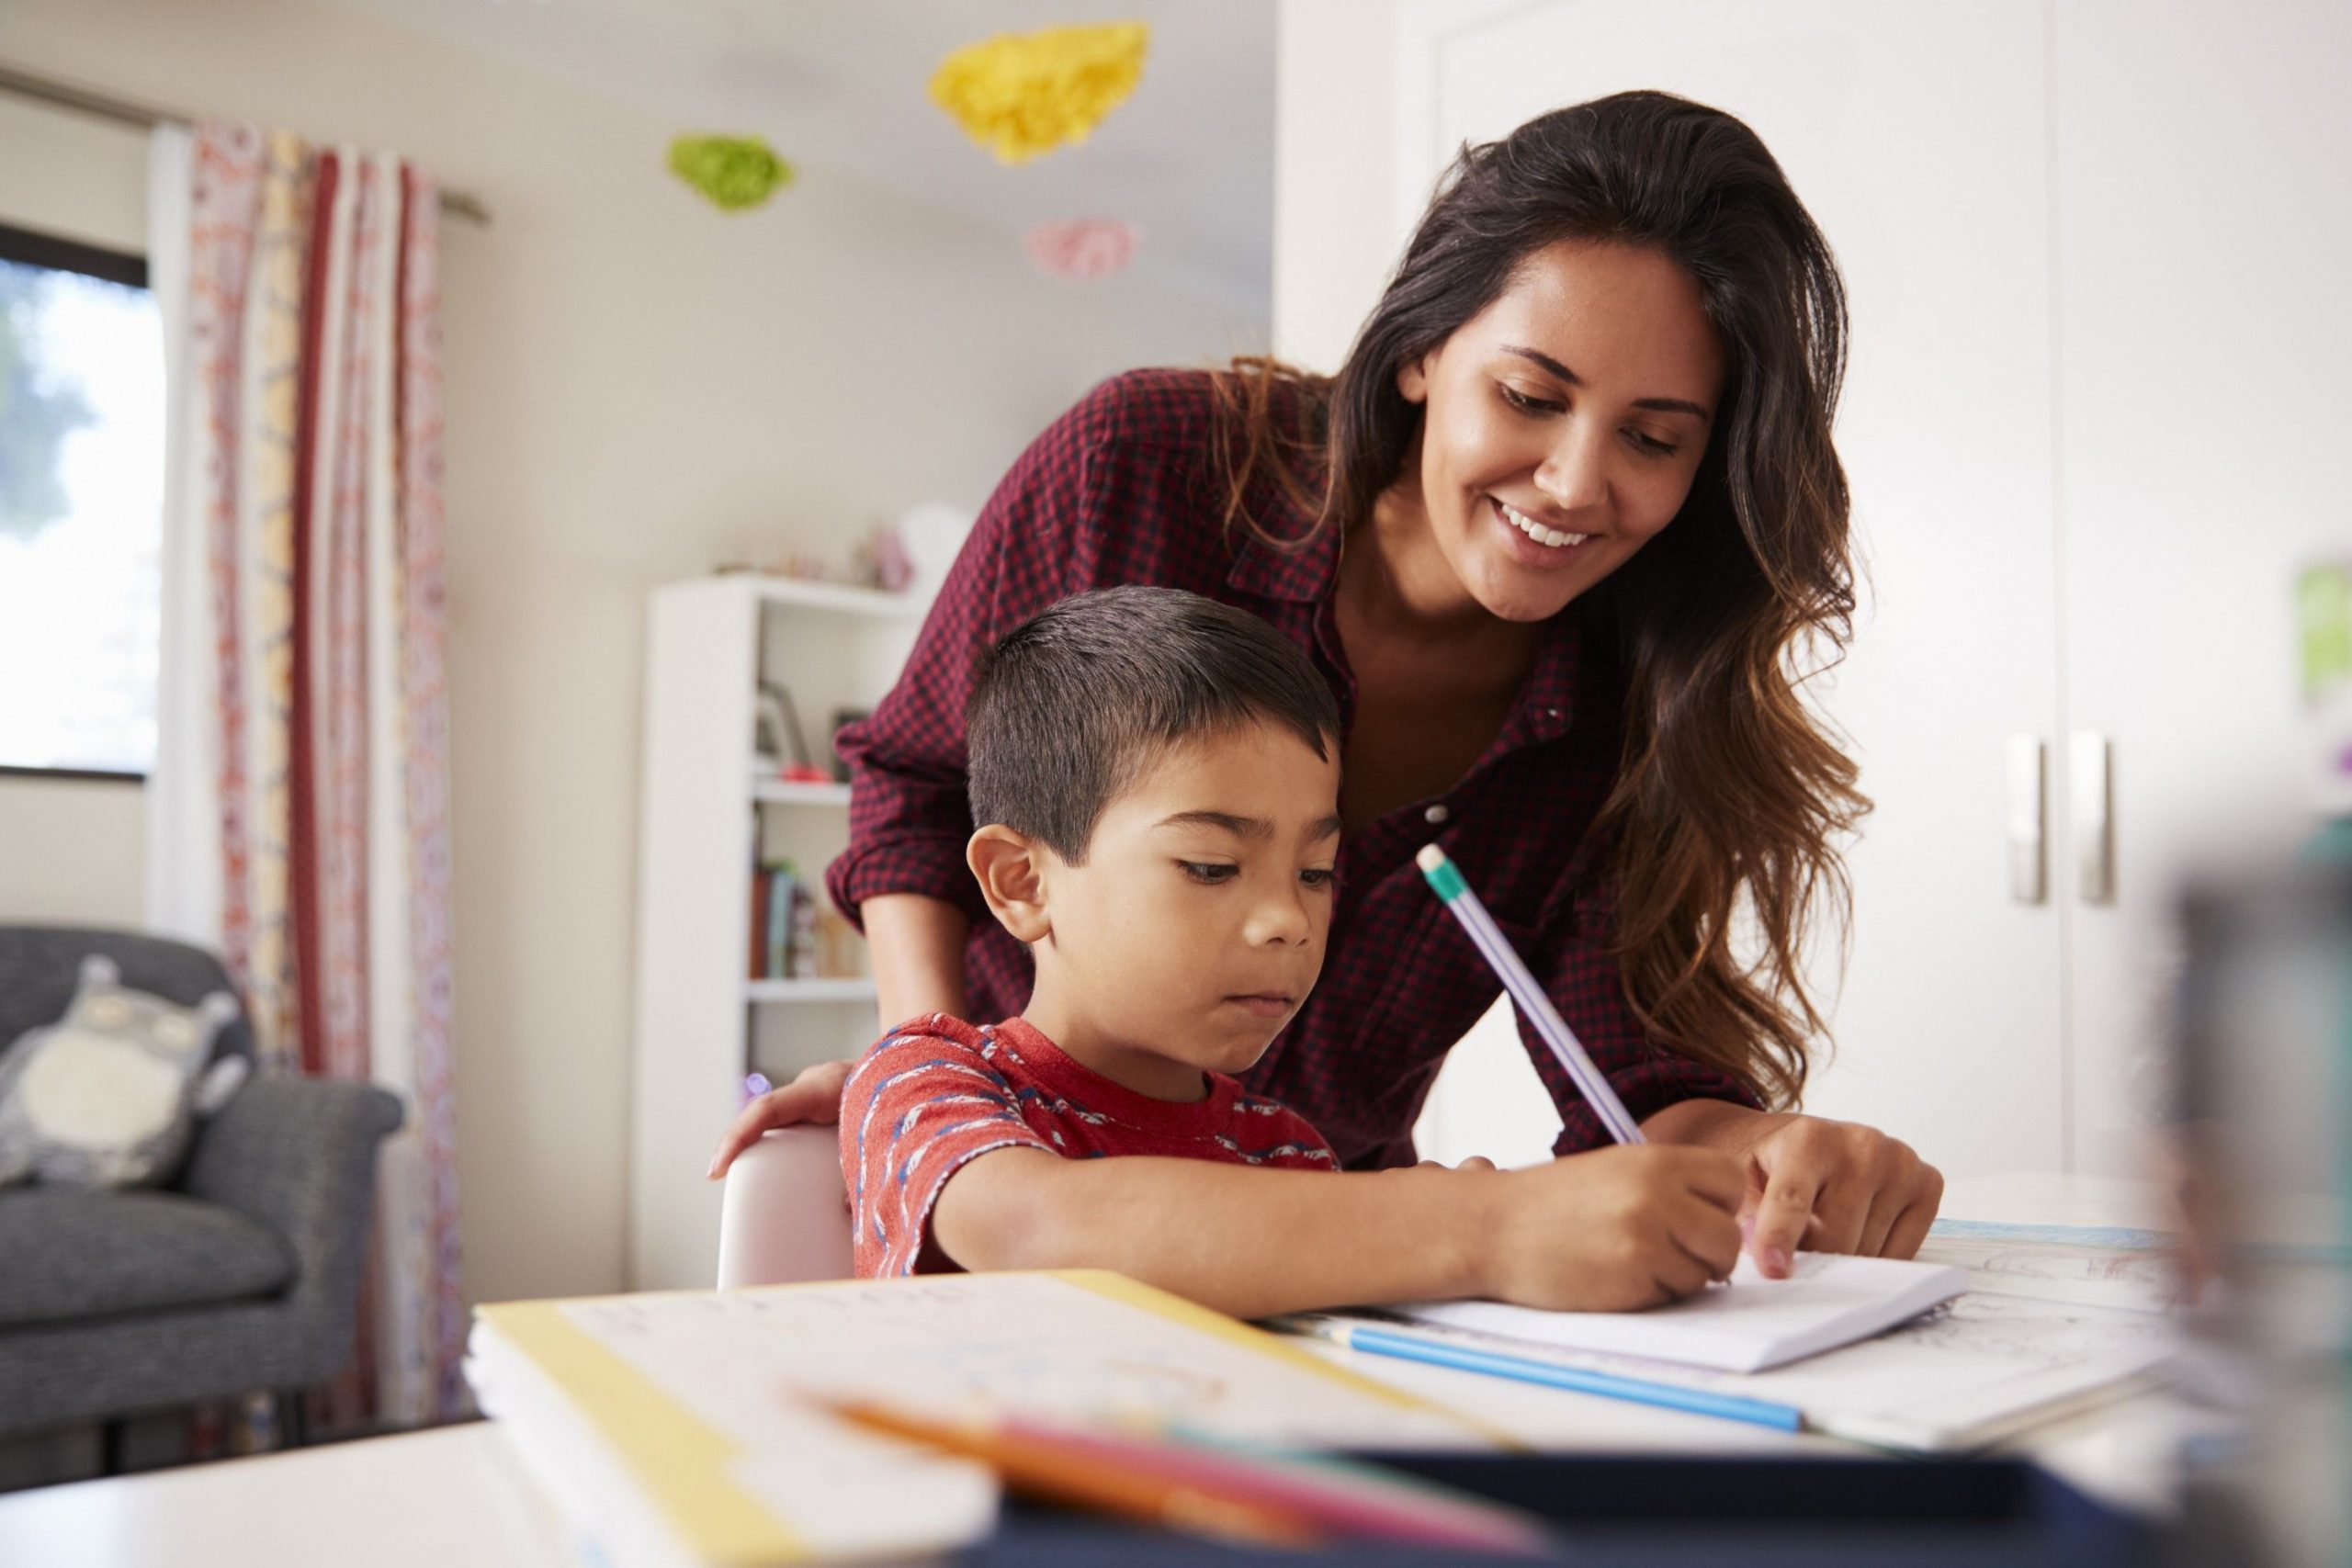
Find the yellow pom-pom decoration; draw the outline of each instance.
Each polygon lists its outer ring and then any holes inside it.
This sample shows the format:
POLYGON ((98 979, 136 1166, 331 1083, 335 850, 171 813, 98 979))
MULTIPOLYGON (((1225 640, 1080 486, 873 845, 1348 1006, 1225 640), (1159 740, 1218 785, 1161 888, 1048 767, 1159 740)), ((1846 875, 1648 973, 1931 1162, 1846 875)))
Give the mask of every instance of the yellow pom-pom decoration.
POLYGON ((722 210, 732 212, 758 207, 795 177, 793 166, 780 158, 759 138, 681 135, 671 142, 668 167, 722 210))
POLYGON ((1066 143, 1080 143, 1136 88, 1148 44, 1148 28, 1141 22, 1057 28, 1028 34, 1004 34, 960 49, 944 60, 930 81, 930 96, 1002 164, 1019 164, 1066 143))

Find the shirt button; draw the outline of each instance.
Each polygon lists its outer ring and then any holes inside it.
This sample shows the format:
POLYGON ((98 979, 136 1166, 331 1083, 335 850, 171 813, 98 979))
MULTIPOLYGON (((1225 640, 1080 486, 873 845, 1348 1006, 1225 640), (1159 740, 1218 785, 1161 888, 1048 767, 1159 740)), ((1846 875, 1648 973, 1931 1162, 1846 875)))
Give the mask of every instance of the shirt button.
POLYGON ((1423 813, 1425 822, 1430 825, 1442 825, 1450 819, 1451 813, 1449 807, 1442 803, 1429 806, 1423 813))

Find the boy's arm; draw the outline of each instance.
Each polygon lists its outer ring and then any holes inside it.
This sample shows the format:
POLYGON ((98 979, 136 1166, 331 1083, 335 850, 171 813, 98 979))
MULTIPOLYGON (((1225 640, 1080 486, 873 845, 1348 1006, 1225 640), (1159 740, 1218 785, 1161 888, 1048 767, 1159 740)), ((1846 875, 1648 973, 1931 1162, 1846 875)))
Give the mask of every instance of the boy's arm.
POLYGON ((1035 1147, 1005 1147, 974 1157, 947 1180, 932 1214, 932 1238, 967 1269, 1108 1268, 1241 1318, 1347 1305, 1483 1295, 1539 1306, 1622 1311, 1686 1295, 1729 1273, 1740 1247, 1735 1211, 1745 1181, 1737 1162, 1710 1151, 1650 1146, 1608 1150, 1518 1172, 1416 1167, 1361 1173, 1270 1168, 1142 1156, 1073 1161, 1035 1147))

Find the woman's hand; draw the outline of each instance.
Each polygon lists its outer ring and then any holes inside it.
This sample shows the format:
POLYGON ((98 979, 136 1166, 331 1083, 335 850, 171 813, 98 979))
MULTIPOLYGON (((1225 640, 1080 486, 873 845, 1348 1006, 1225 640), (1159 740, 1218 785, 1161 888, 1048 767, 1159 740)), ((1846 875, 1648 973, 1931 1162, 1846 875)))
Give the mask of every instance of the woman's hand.
POLYGON ((1941 1174, 1902 1142, 1862 1124, 1792 1113, 1760 1112, 1718 1101, 1690 1100, 1666 1109, 1644 1122, 1645 1134, 1658 1141, 1700 1144, 1745 1156, 1749 1184, 1740 1214, 1751 1254, 1767 1277, 1785 1277, 1797 1249, 1908 1258, 1916 1254, 1936 1215, 1944 1186, 1941 1174))
POLYGON ((838 1121, 844 1085, 854 1061, 842 1060, 821 1063, 803 1070, 793 1081, 752 1098, 724 1132, 707 1173, 711 1180, 722 1177, 735 1157, 769 1130, 799 1123, 833 1123, 838 1121))

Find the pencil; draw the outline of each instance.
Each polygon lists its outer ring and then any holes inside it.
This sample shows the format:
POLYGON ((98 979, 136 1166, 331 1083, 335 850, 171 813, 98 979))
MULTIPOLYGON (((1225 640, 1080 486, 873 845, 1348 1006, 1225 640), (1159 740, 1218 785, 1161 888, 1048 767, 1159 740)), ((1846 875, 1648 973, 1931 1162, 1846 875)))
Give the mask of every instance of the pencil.
POLYGON ((1418 853, 1417 862, 1429 883, 1458 921, 1615 1141, 1636 1145, 1646 1142, 1637 1124, 1461 874, 1438 845, 1430 843, 1418 853))
POLYGON ((1004 1422, 942 1422, 868 1402, 831 1402, 834 1414, 870 1429, 978 1460, 994 1469, 1010 1490, 1023 1495, 1087 1508, 1235 1542, 1297 1548, 1320 1545, 1329 1532, 1299 1509, 1204 1487, 1191 1478, 1134 1461, 1092 1454, 1038 1429, 1020 1430, 1004 1422))
MULTIPOLYGON (((1152 1466, 1222 1495, 1299 1509, 1317 1527, 1339 1538, 1408 1542, 1485 1553, 1541 1551, 1552 1543, 1542 1522, 1523 1510, 1369 1463, 1331 1455, 1246 1442, 1179 1426, 1156 1438, 1125 1436, 1095 1430, 1053 1428, 1060 1439, 1085 1452, 1152 1466)), ((1006 1424, 1015 1430, 1036 1430, 1035 1424, 1012 1416, 1006 1424)))
POLYGON ((989 1421, 945 1423, 868 1402, 833 1404, 835 1412, 864 1426, 978 1459, 993 1466, 1014 1491, 1248 1541, 1295 1546, 1344 1539, 1389 1540, 1485 1553, 1538 1551, 1550 1543, 1542 1521, 1518 1508, 1373 1467, 1184 1436, 1140 1437, 1007 1415, 989 1421))
POLYGON ((1355 1350, 1566 1389, 1570 1391, 1743 1422, 1793 1433, 1804 1429, 1804 1414, 1795 1406, 1738 1395, 1614 1374, 1487 1349, 1440 1337, 1308 1315, 1289 1320, 1306 1332, 1355 1350))

